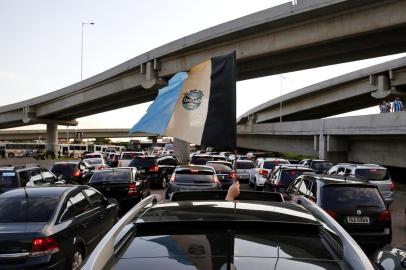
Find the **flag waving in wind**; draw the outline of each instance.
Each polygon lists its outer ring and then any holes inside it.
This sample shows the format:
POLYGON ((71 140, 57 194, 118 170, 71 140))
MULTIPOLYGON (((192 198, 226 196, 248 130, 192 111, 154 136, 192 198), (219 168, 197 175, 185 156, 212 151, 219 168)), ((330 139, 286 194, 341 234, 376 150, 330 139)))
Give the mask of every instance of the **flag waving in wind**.
POLYGON ((182 72, 175 74, 169 81, 169 85, 159 90, 158 96, 138 123, 133 126, 130 133, 143 132, 168 136, 177 138, 194 144, 214 147, 224 149, 235 149, 236 143, 236 87, 235 64, 235 53, 212 58, 193 67, 187 72, 182 72))

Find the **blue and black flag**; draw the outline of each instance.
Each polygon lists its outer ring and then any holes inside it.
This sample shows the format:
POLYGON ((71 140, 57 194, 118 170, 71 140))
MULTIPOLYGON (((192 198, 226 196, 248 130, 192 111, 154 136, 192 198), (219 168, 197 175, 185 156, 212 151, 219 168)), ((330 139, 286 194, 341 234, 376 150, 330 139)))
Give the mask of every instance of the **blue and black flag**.
POLYGON ((133 126, 130 133, 143 132, 168 136, 180 139, 194 144, 214 147, 220 149, 235 149, 236 145, 236 76, 235 53, 227 55, 214 57, 191 68, 189 72, 181 72, 174 75, 169 81, 168 85, 160 90, 156 99, 139 122, 133 126))

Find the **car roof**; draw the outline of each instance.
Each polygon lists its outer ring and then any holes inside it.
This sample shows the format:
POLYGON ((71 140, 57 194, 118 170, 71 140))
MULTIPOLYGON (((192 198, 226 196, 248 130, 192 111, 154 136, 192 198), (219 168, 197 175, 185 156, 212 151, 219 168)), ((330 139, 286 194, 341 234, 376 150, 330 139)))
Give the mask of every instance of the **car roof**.
POLYGON ((341 166, 346 166, 356 168, 373 168, 386 169, 385 167, 377 164, 361 164, 345 163, 340 163, 336 165, 341 166))
POLYGON ((237 163, 253 163, 253 161, 251 160, 237 160, 237 163))
POLYGON ((77 165, 81 162, 79 161, 74 161, 70 160, 72 161, 67 161, 55 162, 52 166, 57 165, 68 164, 72 164, 77 165))
POLYGON ((300 170, 305 170, 311 172, 314 170, 310 168, 302 165, 296 164, 281 164, 277 166, 279 169, 284 170, 291 170, 295 169, 300 170))
POLYGON ((253 221, 276 222, 302 223, 307 224, 320 225, 320 222, 304 208, 296 204, 282 202, 246 201, 231 202, 222 200, 224 201, 192 201, 163 202, 156 204, 147 210, 137 221, 137 223, 174 221, 224 221, 228 220, 235 221, 253 221))
POLYGON ((180 165, 182 166, 177 166, 175 170, 176 171, 182 170, 191 169, 202 171, 208 171, 212 172, 213 170, 213 168, 209 166, 201 165, 180 165))
POLYGON ((207 161, 207 164, 217 164, 215 163, 220 164, 227 164, 232 165, 232 162, 224 160, 214 160, 210 161, 207 161))
POLYGON ((333 184, 336 185, 336 184, 343 185, 352 185, 356 184, 358 185, 373 186, 375 187, 376 185, 371 184, 367 181, 364 180, 364 179, 353 176, 330 175, 319 175, 313 174, 316 178, 318 180, 322 182, 327 185, 333 184))
POLYGON ((0 198, 9 197, 17 197, 21 196, 36 197, 58 197, 62 194, 66 192, 68 192, 77 188, 79 186, 69 185, 65 185, 63 186, 53 186, 39 187, 19 188, 8 191, 4 193, 0 194, 0 198))
POLYGON ((289 161, 283 158, 265 158, 264 161, 279 161, 277 160, 289 161))

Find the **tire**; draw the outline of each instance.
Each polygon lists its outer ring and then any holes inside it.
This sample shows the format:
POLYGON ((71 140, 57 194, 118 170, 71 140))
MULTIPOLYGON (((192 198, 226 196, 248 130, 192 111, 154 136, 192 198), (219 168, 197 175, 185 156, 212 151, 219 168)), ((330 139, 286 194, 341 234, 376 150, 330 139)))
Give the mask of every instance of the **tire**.
POLYGON ((161 190, 162 189, 166 189, 168 181, 167 180, 167 176, 163 176, 165 177, 162 177, 160 185, 161 190))
POLYGON ((13 153, 8 153, 8 157, 11 158, 15 157, 15 154, 13 153))
POLYGON ((72 254, 71 265, 71 267, 67 269, 77 270, 81 269, 81 267, 84 261, 84 253, 80 247, 76 246, 75 246, 72 254))

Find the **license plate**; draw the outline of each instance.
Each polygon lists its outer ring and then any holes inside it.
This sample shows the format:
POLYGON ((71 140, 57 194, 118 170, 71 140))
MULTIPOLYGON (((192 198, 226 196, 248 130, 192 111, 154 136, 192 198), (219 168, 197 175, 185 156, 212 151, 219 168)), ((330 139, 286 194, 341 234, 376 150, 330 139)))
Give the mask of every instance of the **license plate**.
POLYGON ((348 216, 347 218, 347 222, 353 224, 369 224, 370 220, 369 221, 369 217, 363 216, 348 216))
POLYGON ((139 169, 138 171, 141 173, 145 173, 145 169, 139 169))

